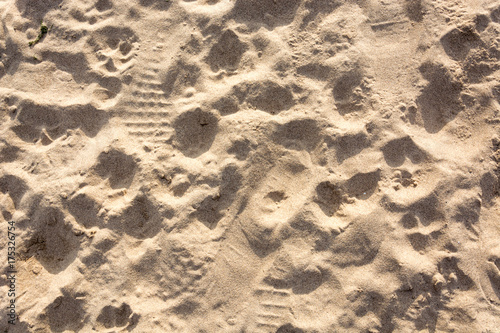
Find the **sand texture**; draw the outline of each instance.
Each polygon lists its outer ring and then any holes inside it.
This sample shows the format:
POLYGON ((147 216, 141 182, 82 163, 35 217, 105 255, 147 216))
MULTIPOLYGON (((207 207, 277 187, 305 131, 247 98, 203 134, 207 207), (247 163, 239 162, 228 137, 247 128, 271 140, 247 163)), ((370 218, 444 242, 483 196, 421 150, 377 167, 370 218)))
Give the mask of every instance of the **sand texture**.
POLYGON ((500 333, 500 2, 490 0, 0 0, 0 332, 278 333, 417 332, 500 333), (8 324, 8 222, 16 223, 16 325, 8 324))

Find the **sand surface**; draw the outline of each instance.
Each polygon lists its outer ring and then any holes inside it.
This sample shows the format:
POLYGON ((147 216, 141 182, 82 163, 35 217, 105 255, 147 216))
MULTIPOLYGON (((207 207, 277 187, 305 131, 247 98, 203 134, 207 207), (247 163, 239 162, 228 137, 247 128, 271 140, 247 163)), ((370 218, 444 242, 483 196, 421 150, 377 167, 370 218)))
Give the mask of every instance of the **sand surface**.
POLYGON ((1 332, 184 332, 188 333, 479 332, 500 333, 500 2, 477 0, 54 0, 1 0, 0 5, 0 304, 1 332), (9 301, 8 222, 15 224, 16 325, 8 324, 9 301))

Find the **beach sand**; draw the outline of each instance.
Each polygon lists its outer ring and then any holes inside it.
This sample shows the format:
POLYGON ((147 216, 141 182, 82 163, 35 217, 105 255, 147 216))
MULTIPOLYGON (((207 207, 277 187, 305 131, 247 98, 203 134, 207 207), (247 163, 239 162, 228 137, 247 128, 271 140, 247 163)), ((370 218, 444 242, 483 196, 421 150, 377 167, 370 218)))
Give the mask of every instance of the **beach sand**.
POLYGON ((0 0, 0 274, 1 332, 55 332, 318 333, 349 332, 500 332, 500 6, 498 1, 476 0, 79 0, 0 0))

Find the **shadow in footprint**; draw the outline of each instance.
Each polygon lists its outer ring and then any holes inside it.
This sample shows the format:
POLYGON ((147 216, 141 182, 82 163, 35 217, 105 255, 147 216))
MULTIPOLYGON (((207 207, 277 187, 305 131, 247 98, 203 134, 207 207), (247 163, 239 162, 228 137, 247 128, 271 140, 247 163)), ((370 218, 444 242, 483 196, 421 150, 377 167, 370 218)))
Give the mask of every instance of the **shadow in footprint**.
POLYGON ((404 228, 410 229, 416 227, 419 222, 426 227, 435 221, 445 219, 445 214, 443 208, 442 199, 434 192, 417 200, 409 205, 402 204, 389 201, 387 198, 383 199, 385 207, 392 212, 406 213, 405 214, 400 221, 404 228))
POLYGON ((210 50, 208 55, 206 61, 211 67, 212 71, 216 72, 220 69, 226 69, 232 71, 237 69, 241 58, 243 54, 248 48, 246 44, 240 41, 237 35, 231 30, 225 30, 222 34, 218 41, 213 46, 210 50))
POLYGON ((368 147, 370 143, 368 136, 365 132, 359 132, 355 133, 349 133, 340 135, 334 138, 325 138, 329 148, 334 146, 337 161, 341 163, 345 160, 360 153, 364 149, 368 147))
POLYGON ((422 22, 425 12, 422 0, 406 0, 405 3, 405 10, 407 17, 411 20, 415 22, 422 22))
POLYGON ((113 8, 113 3, 109 0, 98 0, 95 4, 95 8, 100 12, 102 12, 110 9, 113 8))
POLYGON ((264 81, 248 82, 244 82, 234 87, 233 88, 233 95, 237 97, 240 103, 246 102, 250 105, 255 108, 272 114, 276 114, 284 110, 290 109, 295 103, 290 87, 282 85, 270 80, 262 80, 264 81))
POLYGON ((366 173, 358 173, 353 176, 343 184, 343 188, 345 188, 345 192, 352 196, 357 197, 361 199, 366 199, 370 197, 374 193, 377 188, 380 177, 380 169, 375 171, 366 173))
POLYGON ((219 99, 212 104, 212 107, 218 111, 223 116, 224 116, 238 112, 239 108, 239 103, 238 99, 234 96, 230 95, 226 96, 224 96, 219 99))
POLYGON ((115 327, 120 328, 127 326, 129 330, 136 324, 140 315, 134 314, 130 306, 126 303, 123 303, 118 307, 111 305, 106 306, 102 308, 96 320, 102 326, 106 329, 110 329, 115 327))
POLYGON ((161 1, 155 0, 139 0, 140 5, 144 7, 151 7, 151 8, 164 11, 169 9, 172 4, 172 1, 168 1, 162 0, 161 1))
POLYGON ((490 16, 492 21, 498 23, 500 23, 500 5, 498 5, 491 9, 490 16))
POLYGON ((412 163, 417 164, 421 163, 427 158, 427 154, 415 144, 413 140, 408 136, 392 140, 387 143, 382 147, 382 151, 386 162, 389 166, 394 167, 400 167, 405 161, 408 157, 412 163))
POLYGON ((23 17, 28 17, 39 23, 42 20, 46 13, 56 8, 58 8, 62 1, 63 0, 53 0, 49 1, 43 0, 16 0, 15 3, 17 8, 23 17))
POLYGON ((11 197, 15 207, 18 207, 21 200, 24 195, 29 189, 26 183, 21 179, 15 176, 11 175, 5 175, 0 178, 0 192, 7 194, 11 197))
POLYGON ((68 210, 78 223, 82 225, 86 228, 90 228, 94 226, 98 226, 101 224, 102 220, 98 215, 100 209, 100 205, 93 198, 88 195, 84 193, 79 193, 67 201, 66 205, 68 210))
POLYGON ((322 284, 324 279, 321 271, 316 267, 307 267, 306 269, 298 274, 295 279, 294 284, 292 287, 292 292, 299 295, 302 294, 308 294, 319 288, 322 284))
POLYGON ((49 61, 54 63, 58 69, 70 73, 75 81, 75 82, 80 83, 88 83, 90 78, 88 73, 91 69, 84 52, 77 52, 73 53, 69 52, 61 52, 50 50, 43 50, 42 55, 44 61, 49 61))
POLYGON ((454 78, 451 72, 444 65, 430 62, 426 62, 419 67, 421 74, 429 83, 424 87, 416 101, 420 109, 425 129, 430 133, 437 133, 463 109, 463 105, 460 99, 460 93, 462 92, 463 86, 461 82, 454 78))
POLYGON ((442 259, 438 264, 438 269, 440 273, 444 276, 450 276, 450 274, 454 274, 457 278, 448 282, 447 287, 451 291, 458 289, 462 291, 466 291, 471 289, 475 287, 475 282, 464 271, 460 269, 459 264, 467 266, 467 263, 461 263, 459 258, 453 256, 449 256, 442 259))
POLYGON ((272 27, 280 25, 285 25, 291 23, 301 2, 300 0, 237 0, 231 12, 232 16, 238 20, 266 24, 272 27))
POLYGON ((202 110, 201 108, 196 108, 196 109, 184 112, 177 117, 173 123, 173 126, 175 130, 175 142, 178 149, 186 156, 194 158, 204 153, 209 150, 213 142, 218 131, 218 117, 212 112, 202 110))
POLYGON ((195 213, 196 217, 210 229, 214 229, 219 221, 224 217, 224 212, 234 201, 236 192, 239 190, 242 182, 242 177, 235 165, 229 165, 222 170, 221 181, 221 186, 220 184, 218 195, 214 196, 209 196, 204 199, 195 213))
POLYGON ((200 76, 201 72, 200 68, 195 64, 187 62, 183 60, 179 60, 168 68, 167 72, 163 75, 161 75, 161 84, 160 88, 164 91, 166 97, 176 94, 181 94, 185 88, 195 86, 197 81, 200 76))
POLYGON ((158 209, 159 205, 157 202, 143 194, 138 194, 132 201, 117 214, 109 218, 109 226, 118 232, 122 232, 139 239, 151 238, 160 232, 164 216, 167 217, 172 217, 167 212, 163 212, 158 209))
POLYGON ((96 136, 102 127, 108 120, 108 115, 103 110, 97 109, 93 106, 89 104, 77 104, 64 107, 59 105, 41 104, 31 100, 25 99, 18 106, 19 110, 16 118, 20 124, 12 128, 15 133, 23 140, 29 142, 39 139, 42 135, 42 130, 45 129, 48 134, 53 140, 65 134, 68 129, 74 129, 79 128, 88 136, 92 137, 96 136))
POLYGON ((286 324, 281 326, 277 329, 276 333, 305 333, 305 331, 297 327, 296 327, 289 323, 286 324))
POLYGON ((480 184, 483 203, 487 205, 492 204, 494 198, 499 195, 500 186, 498 177, 492 172, 487 172, 481 177, 480 184))
POLYGON ((64 215, 59 209, 52 207, 41 207, 35 211, 31 218, 28 240, 21 246, 20 257, 27 259, 34 256, 47 271, 52 274, 57 274, 62 271, 72 263, 76 258, 81 243, 75 234, 71 225, 65 221, 64 215))
POLYGON ((342 192, 340 188, 336 185, 328 181, 324 181, 317 185, 316 190, 316 195, 314 200, 319 206, 326 216, 332 216, 339 209, 342 202, 342 192))
POLYGON ((440 198, 434 193, 432 193, 427 196, 418 200, 412 204, 408 207, 408 211, 413 213, 417 217, 418 217, 421 223, 425 226, 429 225, 433 222, 444 218, 444 214, 443 209, 440 198))
POLYGON ((454 28, 443 36, 440 41, 444 49, 448 56, 455 60, 464 60, 468 54, 471 49, 479 47, 484 45, 479 36, 475 30, 473 26, 467 26, 463 26, 454 28))
POLYGON ((8 29, 4 25, 3 30, 5 36, 2 37, 3 45, 0 44, 0 55, 2 60, 3 68, 0 68, 0 78, 6 74, 10 74, 12 75, 17 72, 19 65, 24 61, 24 57, 20 50, 19 46, 10 36, 8 29))
POLYGON ((494 256, 488 259, 486 271, 491 284, 491 286, 496 295, 499 300, 500 298, 500 259, 496 256, 494 256))
POLYGON ((82 322, 85 316, 84 300, 73 295, 65 294, 58 297, 50 304, 46 307, 44 315, 47 317, 50 328, 52 332, 62 332, 71 331, 78 332, 82 327, 82 322))
POLYGON ((338 112, 342 115, 345 115, 352 112, 357 111, 362 109, 370 92, 370 88, 367 84, 365 71, 360 67, 355 67, 340 75, 334 80, 332 92, 338 112))
POLYGON ((108 178, 112 188, 128 188, 132 182, 137 168, 137 166, 132 156, 130 156, 118 150, 113 149, 108 152, 102 152, 98 157, 98 162, 94 168, 95 172, 102 178, 108 178))
POLYGON ((278 125, 273 135, 273 140, 278 143, 289 149, 300 150, 304 149, 311 152, 318 144, 321 138, 320 134, 321 130, 316 120, 306 118, 304 119, 296 119, 283 124, 278 125))
POLYGON ((342 1, 334 0, 306 0, 305 3, 305 7, 307 10, 307 14, 302 21, 301 28, 305 28, 309 22, 313 21, 319 14, 332 12, 343 4, 342 1))

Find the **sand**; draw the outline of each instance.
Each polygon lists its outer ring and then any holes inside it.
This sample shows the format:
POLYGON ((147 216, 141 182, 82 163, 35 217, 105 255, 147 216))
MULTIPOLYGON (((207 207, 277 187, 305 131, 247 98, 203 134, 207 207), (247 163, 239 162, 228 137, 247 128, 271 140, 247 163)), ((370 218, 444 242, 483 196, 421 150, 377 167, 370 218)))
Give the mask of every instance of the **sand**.
POLYGON ((228 332, 243 333, 424 332, 500 332, 500 3, 487 0, 97 0, 0 0, 0 250, 0 331, 5 332, 228 332), (15 244, 9 244, 9 226, 15 226, 15 244), (11 246, 16 253, 12 268, 7 259, 11 246), (15 316, 9 317, 14 300, 15 316))

